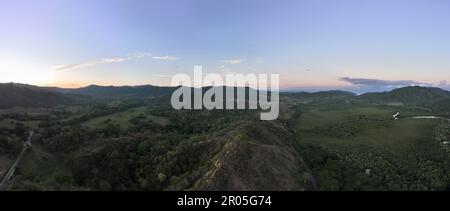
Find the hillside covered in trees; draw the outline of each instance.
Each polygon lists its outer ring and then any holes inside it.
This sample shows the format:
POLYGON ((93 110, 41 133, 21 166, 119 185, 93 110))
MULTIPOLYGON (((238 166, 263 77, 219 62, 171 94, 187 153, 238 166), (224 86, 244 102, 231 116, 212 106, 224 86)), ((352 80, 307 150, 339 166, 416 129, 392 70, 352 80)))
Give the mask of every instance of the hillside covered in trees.
POLYGON ((0 176, 4 176, 5 171, 20 151, 29 130, 34 131, 33 144, 23 159, 13 179, 7 186, 7 190, 448 190, 450 186, 450 153, 448 92, 434 88, 408 87, 390 92, 361 95, 338 91, 311 93, 281 93, 280 119, 272 121, 259 121, 259 110, 173 110, 169 103, 170 89, 150 87, 91 87, 77 91, 9 84, 2 84, 0 88, 0 98, 6 107, 0 109, 0 176), (397 121, 391 116, 397 112, 401 113, 397 121), (415 118, 434 115, 433 119, 415 118), (31 103, 25 96, 36 101, 31 103))

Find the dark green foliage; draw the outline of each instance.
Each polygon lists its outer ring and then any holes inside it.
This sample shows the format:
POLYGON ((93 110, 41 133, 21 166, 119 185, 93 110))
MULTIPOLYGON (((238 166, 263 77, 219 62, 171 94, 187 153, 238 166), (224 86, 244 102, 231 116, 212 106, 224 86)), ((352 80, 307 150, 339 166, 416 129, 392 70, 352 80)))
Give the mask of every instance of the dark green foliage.
POLYGON ((396 89, 390 92, 378 93, 370 93, 364 94, 358 97, 358 101, 359 100, 367 102, 372 102, 384 104, 389 103, 398 103, 396 102, 402 103, 406 105, 428 105, 439 102, 445 100, 450 100, 450 92, 448 91, 437 88, 423 87, 407 87, 405 88, 396 89))
POLYGON ((100 86, 92 85, 87 87, 76 89, 72 89, 58 90, 61 92, 77 94, 85 95, 97 98, 111 98, 115 99, 138 98, 149 98, 162 97, 170 94, 176 89, 171 87, 160 87, 148 85, 140 86, 122 86, 118 87, 110 86, 100 86))
MULTIPOLYGON (((442 143, 448 140, 450 132, 449 120, 440 120, 412 119, 407 115, 398 120, 393 120, 391 116, 377 111, 380 109, 357 106, 349 107, 338 105, 326 105, 325 108, 319 107, 312 108, 305 106, 298 107, 291 126, 295 129, 299 140, 299 150, 315 174, 320 190, 446 190, 450 183, 450 153, 448 145, 442 143), (313 121, 312 117, 317 118, 319 112, 326 112, 323 118, 328 118, 314 123, 314 125, 304 125, 306 120, 313 121), (361 109, 372 115, 358 115, 361 109)), ((418 113, 421 117, 422 109, 410 109, 410 115, 418 113)))
POLYGON ((3 155, 8 155, 9 157, 13 157, 13 156, 18 154, 20 151, 22 147, 22 140, 21 140, 17 138, 12 138, 4 135, 0 135, 0 154, 3 155))
POLYGON ((52 92, 47 91, 41 88, 26 85, 14 84, 0 84, 0 108, 21 107, 49 107, 54 106, 60 104, 66 104, 72 101, 71 99, 60 94, 52 92))
MULTIPOLYGON (((50 101, 48 105, 54 107, 41 111, 27 108, 17 112, 5 112, 0 114, 0 120, 5 120, 0 127, 0 156, 13 160, 20 150, 29 130, 34 130, 33 147, 23 161, 23 166, 18 169, 16 178, 11 186, 11 190, 314 190, 311 177, 316 180, 320 190, 448 190, 450 186, 450 146, 443 143, 450 141, 450 123, 446 120, 413 120, 413 116, 448 114, 447 98, 448 92, 437 89, 414 87, 401 89, 390 92, 357 96, 351 93, 336 91, 313 93, 282 93, 282 111, 287 114, 283 120, 269 121, 259 121, 259 110, 173 110, 170 105, 168 91, 164 88, 147 86, 137 87, 103 87, 93 86, 77 90, 72 90, 13 85, 18 89, 35 94, 44 92, 52 96, 74 99, 74 94, 86 94, 99 97, 94 101, 88 100, 81 104, 71 102, 69 106, 50 101), (392 116, 397 111, 401 112, 401 119, 394 121, 392 116)), ((13 92, 6 94, 0 92, 0 98, 18 94, 13 92)))

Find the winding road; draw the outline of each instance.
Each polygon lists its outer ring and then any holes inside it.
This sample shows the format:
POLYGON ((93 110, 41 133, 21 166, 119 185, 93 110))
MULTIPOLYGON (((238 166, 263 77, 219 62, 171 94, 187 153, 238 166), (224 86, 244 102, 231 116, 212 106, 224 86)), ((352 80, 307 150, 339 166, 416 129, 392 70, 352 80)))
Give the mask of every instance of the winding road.
POLYGON ((10 181, 14 174, 17 166, 18 166, 22 158, 30 147, 31 147, 31 141, 34 134, 34 132, 32 131, 30 131, 27 140, 24 142, 22 150, 18 157, 11 167, 2 180, 0 184, 0 191, 2 191, 7 183, 10 181))

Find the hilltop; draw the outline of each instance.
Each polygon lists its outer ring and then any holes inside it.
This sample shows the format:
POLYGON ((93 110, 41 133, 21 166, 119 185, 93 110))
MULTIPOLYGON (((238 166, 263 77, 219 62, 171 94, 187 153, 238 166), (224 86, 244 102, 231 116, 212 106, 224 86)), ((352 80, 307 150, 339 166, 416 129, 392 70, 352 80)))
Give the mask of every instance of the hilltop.
MULTIPOLYGON (((23 84, 8 83, 6 84, 0 84, 0 107, 4 108, 17 106, 28 107, 49 107, 60 104, 65 104, 82 99, 104 100, 119 99, 138 99, 166 97, 170 95, 177 87, 162 87, 149 85, 133 86, 105 86, 91 85, 86 87, 71 89, 52 87, 41 87, 23 84)), ((315 92, 281 92, 282 96, 308 103, 327 103, 348 100, 352 100, 355 102, 363 102, 380 104, 430 106, 434 104, 438 107, 439 103, 450 99, 450 92, 439 88, 425 87, 406 87, 397 89, 387 92, 378 92, 362 94, 358 96, 351 92, 335 90, 315 92)), ((205 87, 204 91, 212 87, 205 87)))
POLYGON ((59 104, 63 104, 71 102, 71 99, 67 96, 57 93, 46 90, 46 89, 35 86, 9 83, 10 84, 0 84, 0 108, 17 107, 49 107, 54 106, 59 104))
POLYGON ((425 87, 413 86, 415 87, 406 87, 393 90, 389 92, 375 93, 367 93, 359 96, 357 100, 382 104, 394 104, 398 103, 406 105, 428 105, 442 101, 450 99, 450 92, 439 88, 425 87))
POLYGON ((103 98, 149 98, 160 97, 171 94, 175 89, 174 87, 161 87, 149 85, 133 86, 105 86, 91 85, 86 87, 75 89, 60 89, 55 91, 66 93, 71 93, 76 94, 87 95, 92 97, 103 98))

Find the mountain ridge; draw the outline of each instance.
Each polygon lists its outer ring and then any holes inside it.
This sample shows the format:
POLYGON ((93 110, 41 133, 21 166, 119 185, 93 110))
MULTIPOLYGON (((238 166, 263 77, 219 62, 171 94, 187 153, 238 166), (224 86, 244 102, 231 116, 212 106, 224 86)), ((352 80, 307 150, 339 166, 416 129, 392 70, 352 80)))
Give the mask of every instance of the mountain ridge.
POLYGON ((388 92, 368 93, 358 96, 359 100, 384 104, 395 103, 399 103, 413 105, 422 105, 431 104, 450 99, 450 91, 449 91, 434 87, 429 87, 411 86, 392 90, 388 92))
MULTIPOLYGON (((169 87, 148 85, 130 86, 107 86, 91 85, 86 87, 78 88, 41 87, 33 85, 10 83, 0 83, 0 107, 12 107, 16 106, 31 107, 41 106, 45 107, 69 103, 80 98, 105 99, 149 98, 167 97, 178 87, 169 87)), ((450 91, 434 87, 426 87, 412 86, 400 88, 387 92, 379 92, 367 93, 360 95, 346 91, 336 90, 313 92, 281 92, 282 96, 286 96, 292 98, 303 99, 308 102, 316 101, 325 99, 332 100, 351 100, 381 104, 392 104, 394 103, 414 105, 420 105, 435 104, 442 101, 450 100, 450 91)), ((203 89, 207 89, 211 87, 203 87, 203 89)))

